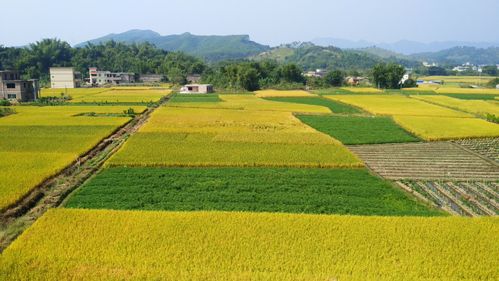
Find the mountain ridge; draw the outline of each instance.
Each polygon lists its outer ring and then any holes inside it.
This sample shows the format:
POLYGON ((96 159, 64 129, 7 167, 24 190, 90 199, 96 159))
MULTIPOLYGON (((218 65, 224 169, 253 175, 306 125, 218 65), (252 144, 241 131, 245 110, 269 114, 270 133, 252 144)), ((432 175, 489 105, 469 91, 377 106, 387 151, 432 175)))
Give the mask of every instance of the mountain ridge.
POLYGON ((250 40, 250 35, 194 35, 188 32, 180 34, 168 35, 163 36, 156 32, 149 30, 142 30, 134 29, 125 32, 116 34, 114 33, 78 44, 74 47, 83 47, 88 44, 98 44, 113 40, 117 42, 132 43, 138 43, 149 42, 157 47, 167 51, 182 51, 209 60, 240 59, 260 53, 270 49, 270 47, 250 40))
POLYGON ((426 43, 408 40, 401 40, 390 43, 381 43, 371 42, 364 40, 357 40, 359 41, 338 38, 326 37, 313 39, 311 42, 320 46, 334 46, 345 49, 355 49, 372 47, 373 46, 391 51, 406 55, 411 55, 420 53, 437 52, 444 50, 462 46, 480 48, 499 47, 499 42, 482 42, 460 41, 437 41, 426 43))

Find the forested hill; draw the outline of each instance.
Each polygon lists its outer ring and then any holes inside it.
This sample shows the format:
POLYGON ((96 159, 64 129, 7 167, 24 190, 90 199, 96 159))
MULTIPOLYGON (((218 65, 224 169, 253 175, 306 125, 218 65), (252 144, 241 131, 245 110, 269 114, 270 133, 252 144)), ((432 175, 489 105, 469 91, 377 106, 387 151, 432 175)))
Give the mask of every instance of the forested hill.
POLYGON ((118 34, 112 34, 76 45, 76 47, 82 47, 88 44, 98 44, 113 41, 127 43, 140 43, 147 42, 167 51, 181 51, 191 55, 203 58, 209 61, 216 61, 232 59, 240 59, 255 55, 270 49, 271 47, 251 41, 248 35, 209 36, 200 36, 187 33, 175 35, 162 36, 154 31, 146 30, 132 30, 118 34))
POLYGON ((411 55, 412 58, 418 60, 423 60, 435 62, 442 64, 448 64, 452 65, 459 64, 463 64, 469 62, 475 64, 481 64, 492 65, 499 64, 499 47, 480 48, 470 47, 455 47, 450 49, 449 49, 431 53, 423 53, 419 54, 411 55))
POLYGON ((349 70, 354 69, 361 70, 370 69, 375 65, 382 62, 396 62, 408 67, 414 67, 420 63, 415 60, 409 59, 394 55, 390 56, 382 56, 376 53, 372 53, 366 49, 354 50, 345 50, 331 46, 327 47, 317 46, 311 43, 305 43, 297 46, 285 45, 275 48, 252 58, 256 60, 273 59, 281 62, 290 63, 294 63, 308 70, 321 69, 338 69, 349 70))

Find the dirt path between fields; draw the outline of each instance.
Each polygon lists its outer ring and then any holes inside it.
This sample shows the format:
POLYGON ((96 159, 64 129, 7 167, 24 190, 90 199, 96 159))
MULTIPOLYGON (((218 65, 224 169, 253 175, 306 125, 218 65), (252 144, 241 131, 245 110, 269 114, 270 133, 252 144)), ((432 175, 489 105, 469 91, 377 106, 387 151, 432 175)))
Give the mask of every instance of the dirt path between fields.
MULTIPOLYGON (((151 107, 141 114, 137 116, 125 125, 118 129, 111 135, 103 140, 92 149, 56 175, 48 179, 36 187, 26 196, 16 204, 6 209, 0 215, 0 254, 6 248, 25 230, 30 226, 49 209, 59 206, 67 196, 84 182, 101 169, 105 161, 111 157, 125 142, 132 134, 139 130, 140 127, 145 124, 151 114, 157 107, 151 107)), ((161 105, 167 102, 169 98, 162 99, 161 105)))

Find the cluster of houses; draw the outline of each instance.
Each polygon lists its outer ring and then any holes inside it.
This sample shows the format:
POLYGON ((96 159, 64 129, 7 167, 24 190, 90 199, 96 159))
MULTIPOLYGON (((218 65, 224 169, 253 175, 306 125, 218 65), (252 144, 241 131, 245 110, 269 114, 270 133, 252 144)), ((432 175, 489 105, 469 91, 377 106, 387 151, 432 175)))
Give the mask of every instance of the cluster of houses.
POLYGON ((84 85, 95 87, 107 85, 127 85, 134 84, 139 82, 144 83, 159 83, 165 79, 164 75, 152 74, 141 75, 137 77, 135 73, 125 72, 115 72, 100 70, 96 67, 89 67, 89 78, 82 80, 82 75, 71 67, 51 67, 50 72, 51 88, 78 88, 84 85))
MULTIPOLYGON (((89 67, 89 78, 83 79, 81 73, 77 71, 72 67, 51 67, 49 71, 50 73, 50 88, 61 89, 79 88, 83 86, 90 87, 97 87, 109 85, 132 85, 136 83, 154 84, 159 83, 165 80, 165 76, 158 74, 146 74, 138 75, 128 72, 115 72, 100 70, 95 67, 89 67)), ((40 90, 39 81, 35 79, 25 80, 21 79, 21 74, 17 71, 6 70, 0 72, 0 99, 25 102, 35 101, 39 98, 40 90)), ((181 88, 181 93, 210 93, 214 91, 212 85, 200 84, 189 84, 181 88)), ((192 83, 198 83, 201 77, 198 75, 189 75, 188 80, 192 83)))

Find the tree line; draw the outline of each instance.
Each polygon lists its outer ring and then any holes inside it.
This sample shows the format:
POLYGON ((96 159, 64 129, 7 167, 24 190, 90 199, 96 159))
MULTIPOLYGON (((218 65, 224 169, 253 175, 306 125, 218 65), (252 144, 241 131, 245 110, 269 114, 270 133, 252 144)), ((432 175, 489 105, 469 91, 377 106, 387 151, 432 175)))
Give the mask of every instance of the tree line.
MULTIPOLYGON (((88 68, 92 67, 117 72, 133 72, 139 74, 161 74, 166 76, 167 80, 176 84, 183 84, 187 82, 187 76, 191 74, 202 74, 202 82, 212 84, 216 87, 231 90, 253 91, 263 88, 293 89, 308 86, 315 88, 343 86, 347 73, 340 70, 329 71, 323 78, 304 78, 302 67, 293 63, 279 63, 274 60, 253 61, 249 60, 227 61, 212 64, 208 64, 199 58, 180 52, 170 52, 160 49, 149 43, 132 44, 109 42, 97 45, 90 44, 80 48, 73 48, 66 42, 56 39, 45 39, 22 48, 0 46, 0 69, 14 69, 20 71, 25 79, 40 79, 43 84, 49 84, 49 68, 55 66, 65 67, 70 66, 81 72, 84 77, 88 76, 88 68)), ((382 63, 374 67, 371 74, 373 84, 382 88, 400 88, 399 82, 404 72, 404 68, 398 64, 392 63, 387 65, 382 63)))

